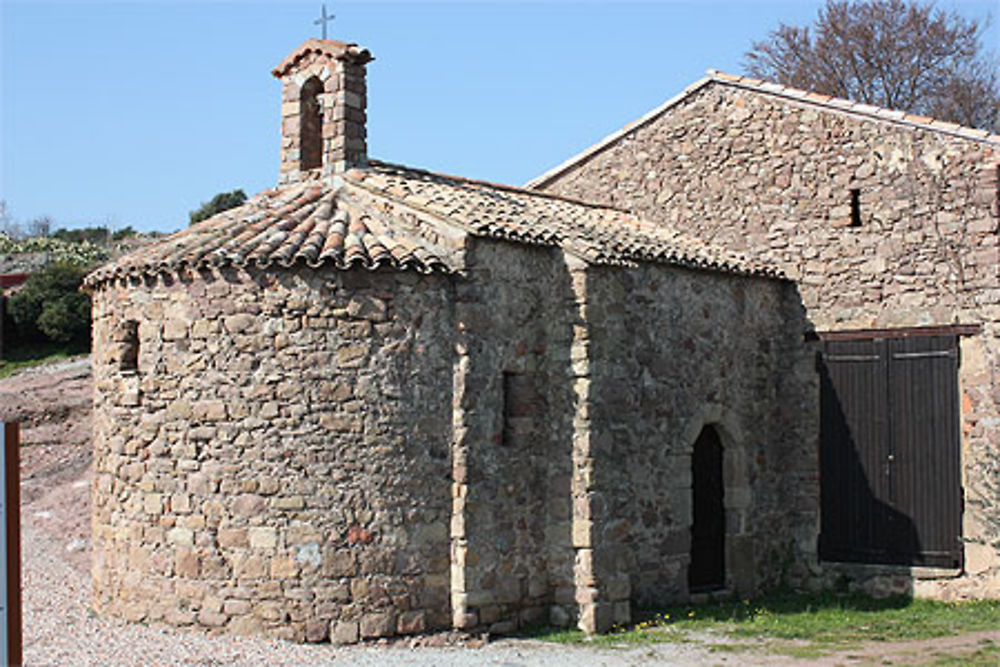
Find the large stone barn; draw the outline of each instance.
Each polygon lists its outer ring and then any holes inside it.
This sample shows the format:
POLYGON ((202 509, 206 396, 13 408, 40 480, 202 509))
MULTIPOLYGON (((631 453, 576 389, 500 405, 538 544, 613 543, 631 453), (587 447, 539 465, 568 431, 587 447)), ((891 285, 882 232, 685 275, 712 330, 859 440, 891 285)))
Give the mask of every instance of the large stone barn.
POLYGON ((1000 253, 998 249, 1000 136, 949 123, 712 71, 708 76, 629 126, 531 182, 532 189, 620 207, 665 227, 678 227, 718 246, 772 259, 799 287, 818 356, 819 451, 822 501, 818 552, 827 583, 844 576, 877 592, 889 590, 937 597, 1000 596, 1000 253))
POLYGON ((94 302, 95 447, 93 505, 93 600, 96 611, 130 619, 272 635, 297 640, 342 642, 450 627, 504 632, 528 623, 551 622, 599 631, 629 620, 631 605, 690 600, 693 595, 749 593, 777 583, 790 563, 814 565, 817 504, 815 441, 807 419, 813 366, 802 345, 806 324, 796 286, 763 262, 719 250, 615 208, 366 159, 366 50, 341 42, 309 40, 273 71, 282 83, 282 166, 278 187, 106 266, 87 278, 94 302))

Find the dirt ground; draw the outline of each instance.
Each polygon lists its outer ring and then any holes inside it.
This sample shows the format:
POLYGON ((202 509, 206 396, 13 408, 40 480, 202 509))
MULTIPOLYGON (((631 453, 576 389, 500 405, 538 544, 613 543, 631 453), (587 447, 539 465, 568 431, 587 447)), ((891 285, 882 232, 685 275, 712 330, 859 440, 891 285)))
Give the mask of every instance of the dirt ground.
MULTIPOLYGON (((81 358, 26 371, 0 381, 0 420, 21 422, 22 458, 22 521, 28 530, 38 530, 49 536, 53 544, 59 545, 58 558, 89 580, 90 559, 91 405, 91 383, 89 359, 81 358)), ((653 645, 640 649, 632 647, 609 661, 613 653, 593 651, 594 664, 811 664, 815 665, 936 664, 947 659, 952 664, 993 664, 1000 649, 1000 629, 993 631, 916 642, 872 643, 823 657, 797 660, 786 655, 775 642, 753 642, 742 648, 724 639, 706 642, 697 647, 688 644, 682 656, 665 645, 653 645)), ((505 640, 492 643, 497 651, 515 651, 518 659, 503 664, 550 664, 556 647, 526 640, 505 640)), ((564 657, 572 656, 573 663, 580 661, 580 647, 567 648, 564 657)), ((27 641, 32 629, 25 627, 27 641)), ((25 561, 31 559, 33 554, 24 554, 25 561)), ((422 664, 418 653, 414 664, 422 664)), ((475 654, 468 657, 478 663, 475 654)))
POLYGON ((64 542, 66 559, 74 568, 90 573, 90 489, 92 389, 89 358, 83 357, 25 371, 0 381, 0 421, 19 422, 21 443, 21 486, 22 520, 64 542))

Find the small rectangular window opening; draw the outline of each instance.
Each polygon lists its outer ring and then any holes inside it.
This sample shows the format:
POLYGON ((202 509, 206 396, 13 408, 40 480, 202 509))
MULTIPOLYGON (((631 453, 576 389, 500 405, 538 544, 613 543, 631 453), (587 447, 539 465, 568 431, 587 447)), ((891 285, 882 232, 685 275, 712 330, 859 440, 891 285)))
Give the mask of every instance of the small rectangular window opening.
POLYGON ((860 189, 851 189, 850 193, 851 195, 851 218, 850 227, 861 227, 860 189))
POLYGON ((514 409, 514 385, 516 381, 516 374, 511 372, 503 372, 502 381, 502 416, 503 420, 502 427, 501 445, 508 448, 512 443, 514 438, 512 425, 512 421, 514 409))
POLYGON ((138 367, 139 347, 138 322, 134 320, 128 320, 122 324, 122 350, 119 367, 122 372, 138 372, 138 367))
POLYGON ((500 435, 500 444, 505 447, 513 447, 522 448, 531 445, 535 438, 538 421, 545 412, 544 398, 537 385, 537 377, 535 373, 512 372, 504 372, 502 379, 502 431, 500 435))

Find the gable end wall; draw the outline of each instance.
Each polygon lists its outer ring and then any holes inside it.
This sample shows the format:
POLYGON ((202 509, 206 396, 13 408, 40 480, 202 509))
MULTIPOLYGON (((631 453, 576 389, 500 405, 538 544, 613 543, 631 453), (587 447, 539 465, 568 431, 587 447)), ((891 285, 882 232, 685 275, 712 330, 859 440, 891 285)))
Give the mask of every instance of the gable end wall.
POLYGON ((1000 147, 859 116, 714 83, 701 89, 662 115, 548 181, 542 190, 630 209, 642 218, 690 231, 717 245, 774 259, 799 286, 810 328, 819 331, 979 323, 983 333, 963 340, 960 379, 962 397, 965 575, 936 583, 916 583, 917 592, 940 596, 999 593, 1000 559, 991 546, 999 532, 1000 493, 994 463, 1000 456, 1000 438, 993 427, 1000 415, 999 390, 994 371, 1000 361, 1000 286, 997 279, 998 182, 1000 147), (851 189, 859 190, 860 226, 852 227, 851 189))

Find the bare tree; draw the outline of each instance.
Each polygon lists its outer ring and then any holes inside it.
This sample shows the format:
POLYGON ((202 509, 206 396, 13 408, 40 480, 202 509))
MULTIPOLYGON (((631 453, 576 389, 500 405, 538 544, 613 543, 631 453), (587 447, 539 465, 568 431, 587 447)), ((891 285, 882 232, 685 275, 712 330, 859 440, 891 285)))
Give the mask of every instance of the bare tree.
POLYGON ((27 226, 27 235, 31 237, 45 237, 49 236, 52 230, 52 219, 48 216, 44 215, 35 218, 30 221, 27 226))
POLYGON ((926 115, 1000 133, 1000 81, 997 76, 998 62, 981 47, 984 23, 935 8, 933 2, 924 4, 893 0, 828 0, 811 26, 799 27, 782 24, 763 41, 754 42, 743 64, 748 74, 783 84, 875 105, 926 115))
POLYGON ((0 200, 0 233, 11 239, 18 239, 22 236, 20 227, 13 217, 7 204, 6 200, 0 200))

